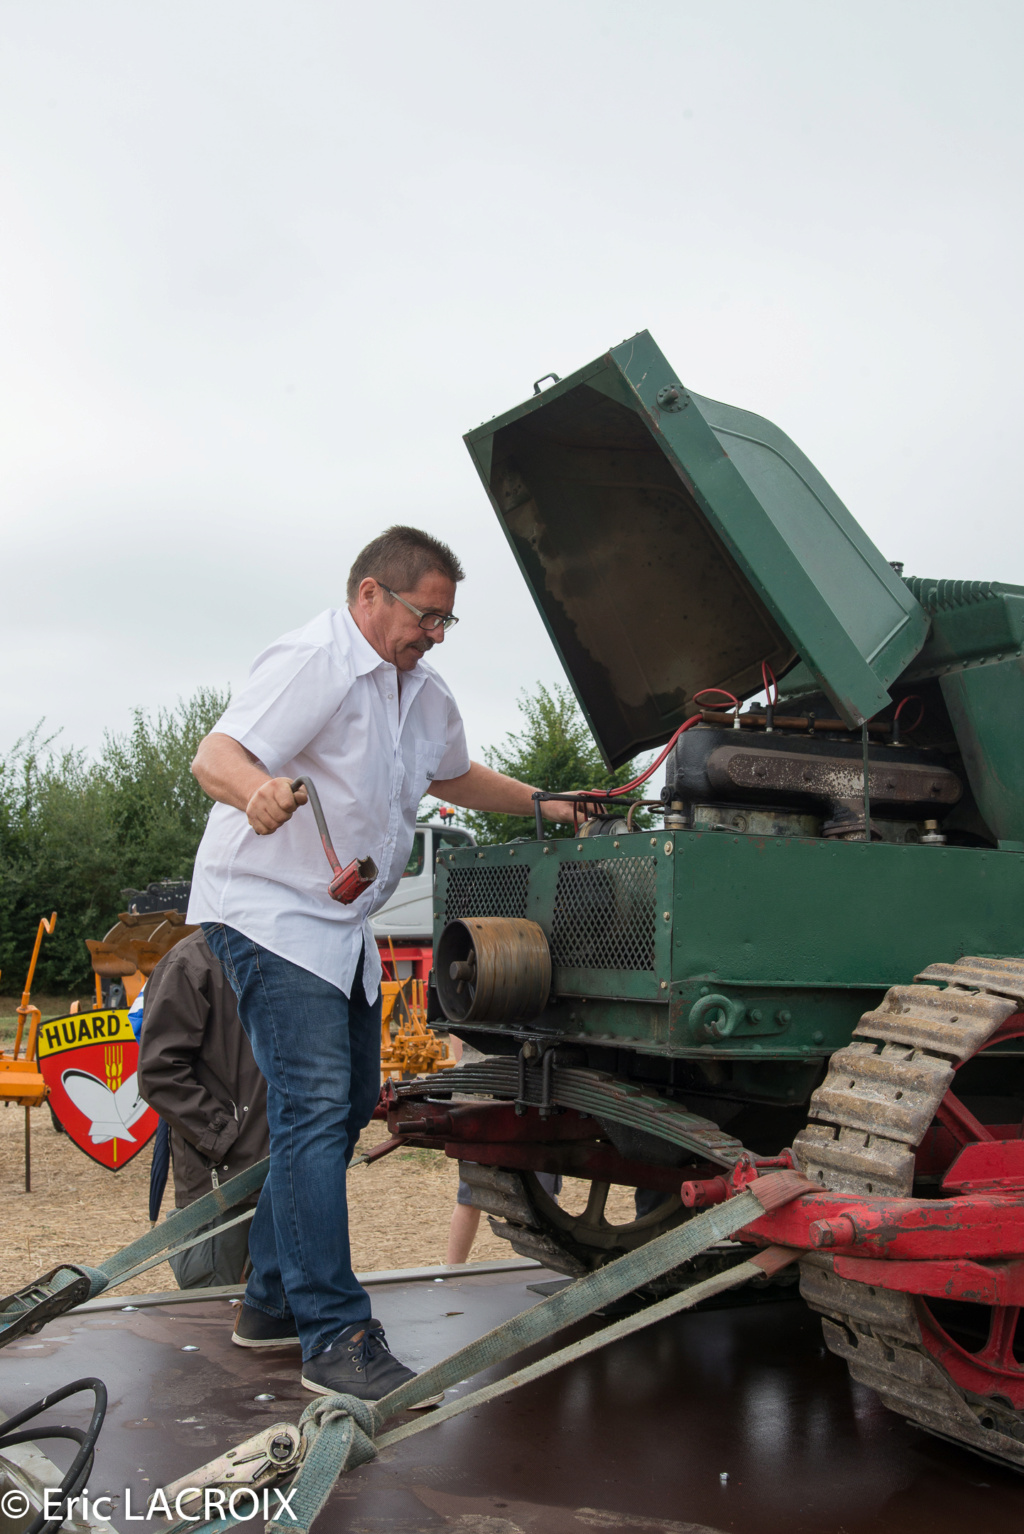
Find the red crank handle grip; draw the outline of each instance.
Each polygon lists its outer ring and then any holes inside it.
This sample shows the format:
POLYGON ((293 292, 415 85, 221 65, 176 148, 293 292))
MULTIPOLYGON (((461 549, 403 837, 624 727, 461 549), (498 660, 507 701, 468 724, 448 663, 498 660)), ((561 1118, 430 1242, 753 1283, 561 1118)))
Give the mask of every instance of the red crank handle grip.
POLYGON ((343 904, 349 904, 356 900, 377 878, 378 870, 374 861, 368 856, 362 859, 354 859, 332 879, 328 889, 331 898, 343 904))
POLYGON ((343 904, 350 904, 370 886, 378 876, 378 870, 372 858, 354 859, 343 869, 333 847, 317 790, 309 778, 302 776, 292 781, 290 785, 293 792, 301 787, 306 790, 324 850, 333 873, 329 888, 329 897, 343 904))

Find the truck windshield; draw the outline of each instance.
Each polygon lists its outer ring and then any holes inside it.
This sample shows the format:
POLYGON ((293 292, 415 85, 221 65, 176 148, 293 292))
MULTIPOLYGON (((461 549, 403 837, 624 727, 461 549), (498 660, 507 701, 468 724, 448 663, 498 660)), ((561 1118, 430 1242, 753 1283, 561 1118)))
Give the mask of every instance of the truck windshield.
POLYGON ((423 832, 417 832, 414 837, 412 850, 402 877, 415 877, 421 875, 424 870, 424 859, 425 855, 424 848, 425 837, 423 832))
POLYGON ((473 844, 473 838, 468 832, 447 828, 441 831, 435 831, 436 842, 438 846, 445 846, 460 847, 473 844))

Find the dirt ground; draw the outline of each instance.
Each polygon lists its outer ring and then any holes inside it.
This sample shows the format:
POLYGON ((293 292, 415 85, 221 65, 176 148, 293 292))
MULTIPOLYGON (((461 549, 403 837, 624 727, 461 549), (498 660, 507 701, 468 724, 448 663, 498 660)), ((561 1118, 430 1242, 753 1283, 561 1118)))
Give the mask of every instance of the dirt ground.
MULTIPOLYGON (((94 1163, 64 1135, 54 1132, 47 1107, 31 1111, 32 1192, 25 1195, 23 1174, 24 1108, 0 1106, 0 1294, 8 1293, 63 1261, 83 1261, 94 1265, 149 1229, 148 1196, 151 1150, 147 1147, 117 1174, 94 1163)), ((358 1272, 444 1263, 448 1226, 457 1188, 457 1165, 438 1151, 397 1151, 378 1163, 354 1168, 348 1175, 354 1267, 358 1272)), ((174 1277, 164 1263, 125 1285, 123 1293, 143 1293, 175 1288, 174 1277)), ((476 1261, 515 1256, 506 1242, 492 1235, 485 1219, 469 1260, 476 1261)), ((385 1126, 374 1122, 364 1135, 363 1148, 387 1138, 385 1126)), ((161 1213, 174 1207, 169 1182, 161 1213)))

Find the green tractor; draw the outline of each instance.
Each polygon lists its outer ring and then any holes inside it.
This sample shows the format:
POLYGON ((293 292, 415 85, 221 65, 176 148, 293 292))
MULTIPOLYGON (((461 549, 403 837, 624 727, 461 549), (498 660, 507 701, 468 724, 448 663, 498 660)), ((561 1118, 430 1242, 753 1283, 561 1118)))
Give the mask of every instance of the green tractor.
POLYGON ((995 582, 905 577, 881 555, 801 450, 766 419, 691 393, 645 332, 467 435, 469 451, 608 765, 664 745, 665 786, 608 798, 580 788, 572 839, 538 835, 505 846, 444 849, 437 859, 434 909, 436 1013, 486 1057, 445 1077, 449 1100, 421 1083, 400 1088, 391 1122, 458 1158, 478 1204, 515 1250, 578 1276, 691 1217, 734 1165, 794 1166, 815 1186, 850 1198, 850 1218, 819 1231, 799 1264, 801 1294, 823 1316, 826 1344, 893 1409, 929 1430, 1024 1469, 1024 1036, 1024 589, 995 582), (900 1249, 856 1236, 858 1211, 948 1199, 973 1188, 985 1239, 962 1217, 940 1260, 885 1260, 900 1249), (545 1194, 538 1172, 560 1172, 589 1185, 575 1212, 545 1194), (632 806, 644 797, 655 827, 633 828, 632 806))

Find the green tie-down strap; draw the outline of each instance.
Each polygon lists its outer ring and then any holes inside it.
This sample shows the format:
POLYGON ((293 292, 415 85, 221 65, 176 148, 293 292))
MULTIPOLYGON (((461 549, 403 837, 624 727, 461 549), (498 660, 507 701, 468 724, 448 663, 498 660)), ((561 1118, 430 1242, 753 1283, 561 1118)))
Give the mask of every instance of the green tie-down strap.
POLYGON ((378 1451, 372 1437, 377 1427, 373 1404, 348 1395, 321 1396, 305 1408, 298 1422, 303 1438, 303 1457, 288 1499, 291 1517, 273 1519, 266 1525, 266 1534, 300 1534, 309 1528, 325 1504, 339 1476, 373 1459, 378 1451))
POLYGON ((764 1215, 764 1205, 749 1191, 712 1208, 604 1266, 496 1328, 420 1374, 373 1405, 378 1424, 432 1396, 504 1360, 622 1298, 697 1256, 764 1215))
MULTIPOLYGON (((808 1190, 808 1185, 797 1172, 782 1172, 757 1180, 757 1193, 748 1190, 604 1266, 486 1334, 414 1378, 375 1404, 346 1395, 323 1396, 305 1410, 300 1420, 305 1450, 287 1493, 289 1515, 280 1515, 267 1524, 267 1534, 307 1534, 339 1476, 374 1457, 379 1450, 473 1408, 729 1288, 772 1274, 800 1256, 800 1252, 774 1247, 681 1291, 432 1412, 384 1433, 379 1430, 392 1417, 544 1340, 556 1332, 621 1299, 743 1229, 766 1212, 808 1190)), ((209 1523, 185 1522, 174 1525, 168 1534, 219 1534, 233 1525, 227 1519, 209 1523)))
MULTIPOLYGON (((97 1266, 63 1264, 0 1301, 0 1348, 22 1334, 38 1332, 46 1323, 84 1301, 117 1286, 203 1240, 212 1233, 204 1228, 249 1198, 262 1187, 269 1170, 269 1158, 263 1159, 185 1208, 177 1211, 97 1266)), ((216 1234, 253 1217, 253 1208, 218 1226, 216 1234)))

